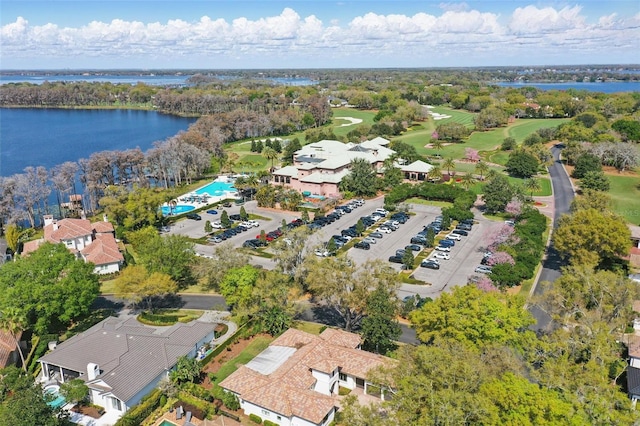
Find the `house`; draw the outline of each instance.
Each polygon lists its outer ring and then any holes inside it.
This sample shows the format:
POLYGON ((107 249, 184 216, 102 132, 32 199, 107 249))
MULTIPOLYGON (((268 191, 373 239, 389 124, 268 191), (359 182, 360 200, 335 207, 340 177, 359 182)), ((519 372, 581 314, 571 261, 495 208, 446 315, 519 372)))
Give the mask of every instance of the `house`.
POLYGON ((627 382, 628 392, 634 406, 640 398, 640 337, 635 335, 630 335, 628 343, 629 365, 627 369, 627 382))
POLYGON ((352 160, 359 158, 367 160, 378 173, 383 173, 383 163, 396 153, 386 146, 391 142, 383 138, 378 137, 358 144, 348 143, 332 140, 324 140, 306 145, 294 153, 293 160, 293 165, 276 170, 272 174, 273 183, 280 184, 302 192, 308 192, 312 194, 327 196, 339 193, 339 184, 348 173, 352 160))
POLYGON ((86 219, 79 219, 67 218, 58 221, 50 215, 44 215, 44 238, 25 243, 21 254, 27 254, 35 250, 45 241, 55 244, 62 243, 73 253, 80 258, 95 265, 94 272, 98 274, 107 274, 119 271, 124 262, 124 258, 118 247, 113 226, 104 215, 104 221, 92 223, 86 219))
POLYGON ((46 385, 63 383, 76 378, 82 379, 89 388, 91 402, 104 408, 107 415, 117 418, 133 406, 139 403, 142 397, 149 393, 175 366, 179 357, 184 356, 193 357, 208 343, 214 339, 214 324, 202 322, 197 320, 189 323, 177 323, 170 327, 154 327, 142 325, 132 316, 108 318, 82 333, 78 334, 60 344, 49 345, 55 348, 38 360, 42 367, 41 379, 46 385))
POLYGON ((16 345, 16 339, 19 343, 22 335, 21 331, 17 336, 15 341, 13 335, 5 330, 0 329, 0 369, 4 368, 10 365, 15 365, 18 361, 19 357, 18 348, 16 345))
MULTIPOLYGON (((265 420, 284 426, 293 426, 328 425, 333 421, 339 402, 338 396, 340 387, 351 389, 365 394, 372 385, 366 378, 370 370, 394 363, 390 358, 360 350, 361 339, 358 335, 340 330, 327 329, 319 335, 314 335, 294 329, 289 329, 272 342, 270 346, 251 361, 237 370, 219 384, 222 388, 235 394, 239 399, 241 407, 247 415, 254 414, 265 420)), ((383 389, 379 396, 384 399, 383 389)))

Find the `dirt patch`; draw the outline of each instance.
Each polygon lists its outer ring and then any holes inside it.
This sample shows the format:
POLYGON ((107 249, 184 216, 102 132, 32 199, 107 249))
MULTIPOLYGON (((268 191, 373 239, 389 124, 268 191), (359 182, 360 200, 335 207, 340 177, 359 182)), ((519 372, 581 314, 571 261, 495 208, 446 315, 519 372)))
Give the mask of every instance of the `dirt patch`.
POLYGON ((85 415, 93 418, 98 419, 101 417, 104 412, 104 410, 96 408, 97 407, 91 406, 81 406, 75 405, 71 410, 71 411, 85 415))
POLYGON ((223 352, 211 359, 207 365, 203 369, 205 376, 201 384, 206 389, 210 389, 214 386, 209 377, 209 373, 214 373, 218 371, 223 364, 239 355, 254 339, 261 335, 257 335, 246 339, 240 339, 236 342, 228 346, 223 352))

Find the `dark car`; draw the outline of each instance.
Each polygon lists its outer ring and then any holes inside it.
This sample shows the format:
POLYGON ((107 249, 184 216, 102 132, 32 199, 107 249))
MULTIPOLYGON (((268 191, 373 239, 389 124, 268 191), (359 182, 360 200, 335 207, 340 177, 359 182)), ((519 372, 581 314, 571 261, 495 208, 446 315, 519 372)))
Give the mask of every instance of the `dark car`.
POLYGON ((258 248, 257 244, 254 243, 258 240, 246 240, 243 244, 242 246, 248 248, 256 249, 258 248))
POLYGON ((240 214, 232 214, 228 216, 230 220, 239 221, 241 220, 241 218, 240 214))
POLYGON ((341 231, 341 235, 344 236, 356 237, 357 235, 355 231, 351 229, 346 229, 341 231))
POLYGON ((383 234, 379 232, 372 232, 372 233, 368 235, 373 238, 379 239, 383 238, 383 234))
POLYGON ((465 224, 471 226, 475 225, 474 224, 474 220, 472 219, 465 219, 460 222, 461 224, 465 224))
POLYGON ((452 233, 464 236, 468 236, 468 231, 457 228, 450 232, 452 232, 452 233))
POLYGON ((447 247, 451 247, 455 246, 455 241, 453 240, 448 239, 444 239, 439 242, 439 245, 447 247))
POLYGON ((369 250, 370 248, 370 244, 366 242, 362 241, 360 241, 354 245, 354 247, 360 249, 369 250))
POLYGON ((403 263, 402 258, 401 256, 390 256, 388 259, 389 262, 394 263, 403 263))
POLYGON ((241 232, 245 232, 250 228, 248 228, 243 225, 239 225, 234 229, 237 229, 241 231, 241 232))
POLYGON ((226 202, 221 205, 224 207, 230 207, 233 205, 229 202, 226 202))
POLYGON ((437 270, 441 268, 440 267, 439 263, 433 261, 427 260, 425 260, 421 262, 420 266, 425 268, 437 270))
POLYGON ((255 240, 248 240, 254 242, 252 243, 258 247, 264 247, 268 245, 268 242, 260 239, 253 239, 255 240))
POLYGON ((211 209, 209 210, 207 210, 206 213, 214 215, 217 215, 218 214, 217 210, 211 209))
POLYGON ((197 221, 201 220, 201 216, 199 214, 193 213, 189 213, 185 216, 189 219, 195 220, 197 221))
POLYGON ((412 243, 412 244, 405 246, 405 250, 417 251, 421 251, 422 249, 422 247, 420 245, 412 243))
POLYGON ((345 212, 346 213, 351 213, 352 211, 352 209, 347 206, 337 206, 336 209, 339 209, 345 212))
POLYGON ((415 236, 410 239, 411 244, 417 244, 426 245, 427 241, 426 238, 419 236, 415 236))
POLYGON ((460 230, 470 231, 472 230, 472 226, 464 223, 461 223, 456 226, 456 229, 462 229, 460 230))

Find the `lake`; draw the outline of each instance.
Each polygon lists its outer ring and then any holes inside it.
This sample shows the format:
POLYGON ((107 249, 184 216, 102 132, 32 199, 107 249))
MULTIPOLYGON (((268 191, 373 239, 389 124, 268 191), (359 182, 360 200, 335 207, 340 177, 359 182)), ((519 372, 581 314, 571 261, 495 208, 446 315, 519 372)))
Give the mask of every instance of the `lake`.
POLYGON ((152 147, 154 142, 164 140, 189 127, 196 119, 161 114, 153 111, 123 110, 76 110, 54 109, 22 109, 0 108, 0 177, 22 172, 26 166, 42 166, 49 168, 67 161, 76 161, 82 158, 88 158, 92 153, 107 150, 124 150, 139 147, 143 152, 152 147))
POLYGON ((528 83, 514 82, 494 82, 490 83, 498 86, 519 88, 524 87, 534 87, 543 90, 567 90, 569 89, 584 90, 592 92, 613 93, 622 92, 640 92, 640 81, 633 81, 629 82, 572 82, 550 83, 542 83, 532 82, 528 83))

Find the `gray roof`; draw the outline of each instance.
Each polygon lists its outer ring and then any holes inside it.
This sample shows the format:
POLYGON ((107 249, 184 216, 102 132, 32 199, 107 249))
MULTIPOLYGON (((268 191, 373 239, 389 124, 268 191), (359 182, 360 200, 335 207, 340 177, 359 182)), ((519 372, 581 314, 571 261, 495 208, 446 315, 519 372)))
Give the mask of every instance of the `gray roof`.
POLYGON ((155 327, 145 326, 132 319, 126 320, 110 317, 84 332, 79 334, 60 344, 52 351, 40 358, 39 361, 74 371, 83 373, 82 380, 87 380, 87 363, 96 363, 102 372, 95 381, 102 381, 110 387, 113 395, 125 402, 134 396, 163 372, 171 369, 180 357, 192 351, 197 343, 213 332, 213 324, 195 321, 186 324, 180 323, 170 327, 155 327))
POLYGON ((281 346, 270 346, 262 352, 247 364, 246 367, 259 373, 265 375, 269 375, 275 371, 296 352, 296 348, 281 346))

